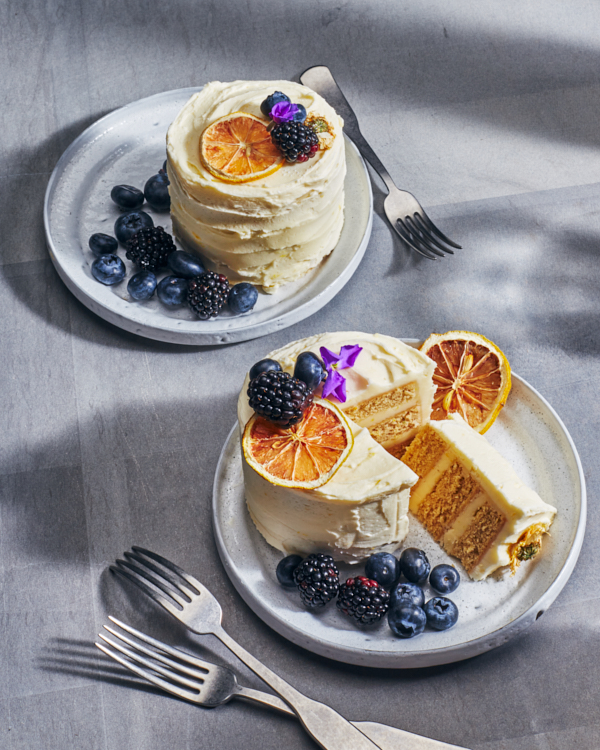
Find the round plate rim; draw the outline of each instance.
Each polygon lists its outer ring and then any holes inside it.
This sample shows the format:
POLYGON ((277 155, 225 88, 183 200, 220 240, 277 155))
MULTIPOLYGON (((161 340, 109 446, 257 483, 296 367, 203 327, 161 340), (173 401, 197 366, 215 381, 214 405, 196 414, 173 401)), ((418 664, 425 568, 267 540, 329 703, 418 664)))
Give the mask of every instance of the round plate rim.
POLYGON ((156 326, 144 324, 130 318, 90 295, 83 289, 62 262, 52 237, 50 222, 52 199, 63 174, 72 157, 87 139, 91 131, 145 102, 163 97, 180 95, 189 97, 203 87, 186 87, 162 92, 133 101, 102 116, 87 127, 64 151, 53 170, 45 192, 43 211, 44 228, 49 255, 60 278, 74 296, 89 309, 103 319, 129 332, 154 340, 191 346, 228 344, 257 338, 290 326, 314 314, 334 298, 349 281, 360 264, 366 250, 372 230, 374 203, 371 181, 365 162, 353 142, 344 134, 346 146, 351 149, 361 172, 369 205, 361 207, 367 218, 365 230, 351 258, 328 286, 297 307, 256 324, 251 323, 236 329, 222 329, 214 328, 210 331, 191 332, 178 330, 176 326, 156 326))
MULTIPOLYGON (((237 423, 229 431, 218 460, 213 483, 212 510, 213 529, 219 556, 227 574, 237 591, 248 606, 271 628, 293 643, 319 655, 349 664, 383 668, 410 668, 436 666, 463 660, 488 651, 503 644, 529 627, 552 603, 564 587, 574 569, 582 547, 587 517, 587 498, 585 478, 579 455, 568 430, 555 410, 541 394, 523 378, 512 372, 511 376, 538 399, 555 421, 570 447, 577 468, 580 490, 580 511, 573 542, 562 567, 545 591, 526 611, 506 625, 477 638, 454 646, 417 652, 400 653, 389 651, 371 652, 325 641, 293 626, 277 616, 259 600, 255 599, 241 577, 237 573, 223 536, 218 517, 218 502, 220 491, 220 479, 230 443, 236 437, 237 423)), ((404 342, 413 345, 420 343, 417 339, 403 338, 404 342)))

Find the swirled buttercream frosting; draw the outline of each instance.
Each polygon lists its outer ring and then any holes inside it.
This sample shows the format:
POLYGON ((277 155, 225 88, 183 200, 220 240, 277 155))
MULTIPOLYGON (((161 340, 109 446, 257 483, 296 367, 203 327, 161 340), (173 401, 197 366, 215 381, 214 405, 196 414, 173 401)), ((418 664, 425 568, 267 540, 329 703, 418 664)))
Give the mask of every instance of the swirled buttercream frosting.
POLYGON ((236 280, 245 280, 261 286, 267 292, 275 290, 279 285, 296 280, 318 265, 334 248, 339 240, 344 218, 344 181, 346 170, 342 120, 320 96, 305 86, 288 81, 237 81, 228 83, 210 82, 190 98, 171 125, 167 135, 167 153, 171 214, 174 234, 184 247, 203 256, 213 268, 236 280), (205 129, 220 118, 236 112, 244 112, 269 121, 260 111, 260 103, 276 90, 284 92, 294 103, 302 104, 310 115, 323 116, 333 128, 332 145, 304 163, 287 163, 273 174, 251 182, 230 184, 212 175, 204 165, 200 153, 200 139, 205 129))

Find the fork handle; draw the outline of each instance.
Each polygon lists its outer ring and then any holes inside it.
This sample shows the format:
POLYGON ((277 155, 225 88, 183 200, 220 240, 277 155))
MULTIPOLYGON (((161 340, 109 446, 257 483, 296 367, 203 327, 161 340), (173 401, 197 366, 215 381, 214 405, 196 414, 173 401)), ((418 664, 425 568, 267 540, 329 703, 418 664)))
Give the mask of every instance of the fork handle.
POLYGON ((340 114, 344 121, 344 131, 355 144, 361 154, 377 172, 385 183, 390 191, 396 186, 384 165, 365 139, 360 130, 356 115, 336 82, 328 66, 321 65, 312 67, 303 72, 300 77, 301 83, 309 87, 319 94, 340 114))
POLYGON ((320 702, 309 698, 301 693, 259 661, 242 647, 221 628, 213 633, 245 664, 277 693, 291 707, 310 736, 325 750, 381 750, 378 745, 374 744, 370 739, 332 708, 320 702))

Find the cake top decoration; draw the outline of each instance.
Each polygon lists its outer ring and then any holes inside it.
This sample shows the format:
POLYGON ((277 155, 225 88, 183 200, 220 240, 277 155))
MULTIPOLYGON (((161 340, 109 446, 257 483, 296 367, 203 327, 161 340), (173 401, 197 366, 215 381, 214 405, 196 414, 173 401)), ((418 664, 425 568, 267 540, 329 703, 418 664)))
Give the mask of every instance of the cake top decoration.
POLYGON ((327 372, 327 378, 323 386, 323 399, 331 395, 343 403, 346 401, 346 378, 338 371, 353 367, 359 354, 362 350, 362 347, 355 345, 345 345, 340 348, 340 353, 336 354, 324 346, 320 348, 320 353, 327 372))

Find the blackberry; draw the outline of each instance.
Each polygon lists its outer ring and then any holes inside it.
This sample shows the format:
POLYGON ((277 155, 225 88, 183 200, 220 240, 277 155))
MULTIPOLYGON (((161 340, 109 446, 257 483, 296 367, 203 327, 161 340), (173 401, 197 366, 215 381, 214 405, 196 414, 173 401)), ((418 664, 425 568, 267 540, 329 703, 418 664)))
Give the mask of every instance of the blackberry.
POLYGON ((249 405, 257 414, 282 427, 287 428, 301 421, 304 412, 312 402, 313 394, 305 383, 286 372, 275 370, 260 373, 250 381, 248 388, 249 405))
POLYGON ((375 581, 362 576, 349 579, 341 586, 336 604, 337 608, 342 612, 362 624, 371 624, 380 620, 388 610, 390 596, 388 591, 375 581))
POLYGON ((154 271, 166 266, 169 255, 176 250, 172 236, 160 226, 139 229, 126 243, 126 257, 142 269, 154 271))
POLYGON ((221 309, 227 301, 229 290, 229 282, 225 276, 211 271, 207 271, 188 281, 188 304, 192 310, 200 319, 205 320, 217 316, 221 309))
POLYGON ((321 553, 310 555, 295 568, 293 576, 303 604, 309 608, 318 608, 324 606, 337 595, 339 588, 339 571, 332 557, 321 553))
POLYGON ((272 129, 271 134, 272 142, 284 153, 285 157, 288 162, 304 162, 313 157, 319 149, 319 140, 315 131, 310 127, 298 122, 283 122, 272 129))

